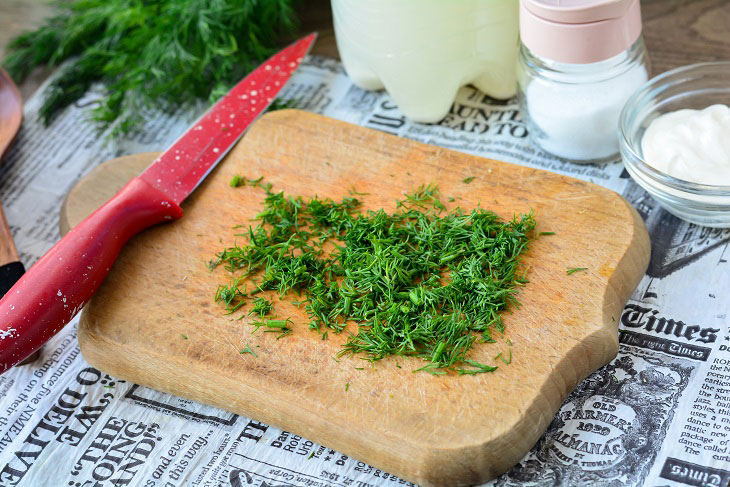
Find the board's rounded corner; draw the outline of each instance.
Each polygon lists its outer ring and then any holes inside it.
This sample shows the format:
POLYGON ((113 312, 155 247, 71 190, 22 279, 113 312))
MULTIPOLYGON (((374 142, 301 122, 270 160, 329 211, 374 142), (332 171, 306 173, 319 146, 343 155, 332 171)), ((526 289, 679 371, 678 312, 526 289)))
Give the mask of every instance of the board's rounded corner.
POLYGON ((59 213, 59 231, 61 235, 65 235, 74 227, 110 198, 132 178, 140 173, 159 156, 162 152, 145 152, 141 153, 122 156, 101 163, 93 168, 71 188, 64 198, 59 213))
POLYGON ((92 316, 93 312, 89 308, 93 306, 93 299, 82 311, 78 321, 77 336, 79 346, 82 356, 92 365, 96 366, 93 362, 93 358, 98 350, 103 350, 103 346, 99 345, 104 341, 102 335, 98 332, 96 324, 92 316))

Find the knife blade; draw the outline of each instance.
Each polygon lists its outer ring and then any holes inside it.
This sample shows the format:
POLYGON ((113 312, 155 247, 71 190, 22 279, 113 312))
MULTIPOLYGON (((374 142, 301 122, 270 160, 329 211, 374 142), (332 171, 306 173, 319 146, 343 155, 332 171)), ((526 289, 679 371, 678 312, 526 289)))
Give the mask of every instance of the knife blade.
POLYGON ((75 227, 34 264, 0 300, 0 374, 26 358, 51 338, 83 308, 106 276, 124 244, 135 234, 152 225, 181 218, 183 212, 179 205, 198 185, 237 142, 252 122, 267 108, 306 55, 317 36, 312 34, 292 44, 273 56, 246 77, 196 121, 189 130, 178 139, 139 176, 134 178, 106 203, 75 227))

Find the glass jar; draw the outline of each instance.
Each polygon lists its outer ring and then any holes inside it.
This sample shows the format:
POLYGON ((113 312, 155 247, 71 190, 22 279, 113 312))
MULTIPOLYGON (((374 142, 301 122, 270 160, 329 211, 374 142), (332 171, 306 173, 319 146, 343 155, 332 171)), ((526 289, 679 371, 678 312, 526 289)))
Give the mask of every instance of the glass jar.
POLYGON ((550 153, 575 162, 589 162, 613 158, 618 161, 618 121, 621 110, 629 97, 647 81, 649 73, 648 57, 641 35, 642 26, 639 0, 520 0, 520 31, 521 43, 518 64, 518 87, 522 113, 534 143, 550 153))
POLYGON ((597 160, 618 159, 619 147, 617 130, 620 113, 628 98, 648 80, 649 62, 643 39, 639 37, 629 49, 606 60, 584 64, 560 62, 537 55, 522 43, 518 59, 518 93, 522 114, 533 142, 547 152, 562 158, 577 162, 588 162, 597 160))

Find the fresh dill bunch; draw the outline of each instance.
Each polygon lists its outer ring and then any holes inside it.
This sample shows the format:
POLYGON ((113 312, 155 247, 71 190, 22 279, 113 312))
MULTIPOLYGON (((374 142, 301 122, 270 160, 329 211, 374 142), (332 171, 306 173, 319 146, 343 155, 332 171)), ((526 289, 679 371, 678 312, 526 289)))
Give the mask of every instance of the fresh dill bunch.
POLYGON ((95 82, 103 82, 107 94, 91 111, 91 117, 105 127, 116 121, 115 134, 128 132, 139 120, 144 109, 153 108, 171 111, 190 100, 199 99, 213 101, 228 91, 238 80, 275 52, 280 40, 295 31, 297 18, 294 8, 297 0, 54 0, 58 14, 36 30, 21 35, 12 41, 3 64, 16 81, 22 81, 34 67, 41 65, 55 66, 69 59, 69 63, 47 89, 40 114, 47 124, 64 108, 81 98, 95 82))
MULTIPOLYGON (((263 211, 257 216, 258 224, 237 237, 248 237, 248 243, 225 249, 211 263, 211 268, 221 265, 238 276, 221 289, 237 288, 241 279, 250 279, 256 287, 251 293, 274 290, 282 297, 293 291, 304 298, 299 300, 310 318, 309 329, 324 334, 323 329, 341 333, 349 322, 357 326, 357 331, 350 334, 340 354, 361 354, 373 362, 392 355, 420 357, 428 363, 419 369, 440 376, 450 369, 461 375, 472 375, 493 371, 498 367, 477 362, 467 356, 475 341, 494 343, 493 334, 505 332, 500 313, 517 303, 518 289, 528 281, 519 259, 533 237, 536 223, 532 213, 516 216, 508 222, 492 212, 479 207, 467 212, 459 208, 448 212, 435 185, 423 185, 396 203, 396 212, 390 213, 383 210, 360 212, 361 201, 349 196, 338 202, 329 199, 293 197, 271 191, 271 186, 260 185, 266 192, 263 211)), ((286 324, 279 320, 263 320, 252 323, 256 327, 286 324)), ((501 354, 496 357, 507 363, 511 362, 511 349, 507 358, 501 354)), ((254 311, 263 303, 256 297, 254 311)))

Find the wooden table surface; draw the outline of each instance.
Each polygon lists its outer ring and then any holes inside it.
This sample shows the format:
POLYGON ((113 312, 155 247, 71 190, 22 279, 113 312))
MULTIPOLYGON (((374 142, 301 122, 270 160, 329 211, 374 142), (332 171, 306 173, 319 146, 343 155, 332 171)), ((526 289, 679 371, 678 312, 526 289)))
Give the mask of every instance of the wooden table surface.
MULTIPOLYGON (((718 60, 730 60, 730 0, 641 0, 644 28, 643 32, 650 55, 653 75, 675 67, 698 62, 718 60)), ((43 18, 53 13, 53 9, 48 4, 47 0, 0 0, 0 57, 4 52, 7 44, 16 34, 39 25, 43 18)), ((338 57, 328 0, 303 0, 300 4, 302 32, 319 31, 319 39, 313 53, 338 57)), ((48 70, 39 69, 20 87, 24 98, 29 97, 49 74, 48 70)))

